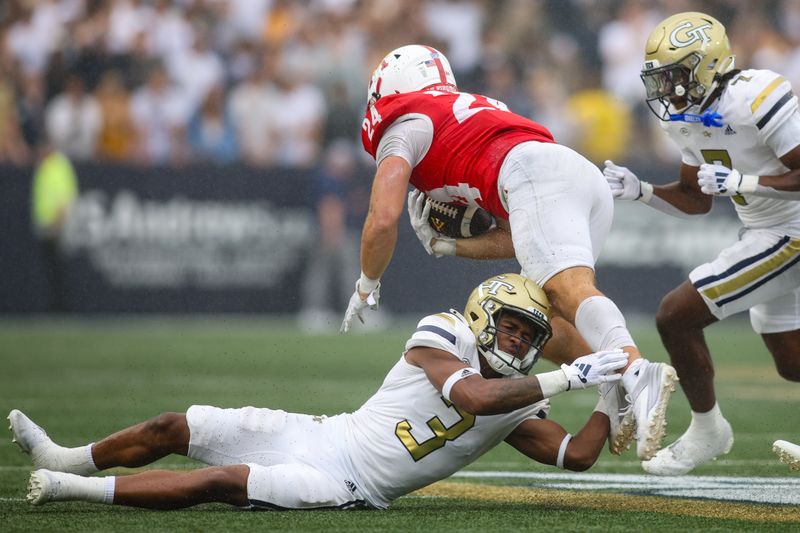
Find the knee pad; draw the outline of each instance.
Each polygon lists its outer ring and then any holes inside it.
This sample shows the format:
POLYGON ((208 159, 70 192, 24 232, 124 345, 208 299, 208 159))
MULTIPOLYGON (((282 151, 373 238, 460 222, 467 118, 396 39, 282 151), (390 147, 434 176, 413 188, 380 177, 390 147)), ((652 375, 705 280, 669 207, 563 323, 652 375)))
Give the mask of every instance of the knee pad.
POLYGON ((605 296, 592 296, 582 301, 576 312, 575 323, 576 328, 590 346, 592 350, 596 351, 620 348, 624 346, 636 346, 626 326, 625 318, 614 302, 605 296))

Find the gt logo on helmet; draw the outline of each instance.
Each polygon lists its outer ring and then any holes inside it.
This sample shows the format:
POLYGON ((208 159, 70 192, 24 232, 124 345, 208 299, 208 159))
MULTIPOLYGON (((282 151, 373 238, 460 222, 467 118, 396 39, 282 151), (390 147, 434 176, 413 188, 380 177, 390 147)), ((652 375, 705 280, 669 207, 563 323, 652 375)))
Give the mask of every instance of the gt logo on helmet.
POLYGON ((698 41, 705 43, 711 42, 711 38, 706 34, 705 30, 712 28, 711 24, 705 24, 695 28, 692 28, 692 21, 687 21, 677 26, 670 34, 669 37, 670 44, 675 47, 681 48, 686 47, 698 41), (678 38, 678 34, 685 29, 686 29, 687 40, 681 40, 678 38))
POLYGON ((516 288, 512 284, 495 279, 487 283, 480 284, 480 289, 491 295, 496 296, 501 288, 504 288, 510 295, 515 293, 514 289, 516 288))

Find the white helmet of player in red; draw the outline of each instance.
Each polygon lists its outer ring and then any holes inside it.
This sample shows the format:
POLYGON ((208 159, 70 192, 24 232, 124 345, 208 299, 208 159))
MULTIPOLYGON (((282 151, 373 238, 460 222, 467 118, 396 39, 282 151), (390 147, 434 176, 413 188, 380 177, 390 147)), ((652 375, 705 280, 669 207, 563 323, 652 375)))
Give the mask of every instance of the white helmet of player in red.
POLYGON ((453 92, 457 90, 455 78, 448 60, 442 53, 432 47, 421 45, 407 45, 396 49, 385 56, 373 73, 368 89, 368 104, 371 105, 383 96, 391 94, 401 94, 429 89, 433 89, 453 92))

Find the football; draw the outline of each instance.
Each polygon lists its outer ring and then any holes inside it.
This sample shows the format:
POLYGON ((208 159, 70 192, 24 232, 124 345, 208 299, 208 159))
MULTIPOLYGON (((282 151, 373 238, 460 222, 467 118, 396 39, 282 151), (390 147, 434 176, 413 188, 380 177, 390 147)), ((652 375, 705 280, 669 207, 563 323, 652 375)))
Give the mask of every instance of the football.
POLYGON ((453 204, 441 202, 426 197, 426 201, 431 205, 428 221, 431 226, 438 232, 448 237, 459 238, 467 238, 476 236, 486 232, 493 226, 493 216, 487 211, 477 206, 453 204))

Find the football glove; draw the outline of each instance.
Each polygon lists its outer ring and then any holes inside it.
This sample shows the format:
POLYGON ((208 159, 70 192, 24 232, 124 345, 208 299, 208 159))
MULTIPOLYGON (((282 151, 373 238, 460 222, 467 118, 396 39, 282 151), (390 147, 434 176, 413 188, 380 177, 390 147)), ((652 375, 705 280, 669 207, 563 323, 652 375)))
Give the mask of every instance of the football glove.
POLYGON ((354 319, 356 316, 363 325, 364 321, 363 314, 364 309, 369 308, 374 310, 378 310, 380 295, 380 283, 378 282, 377 286, 374 290, 370 292, 366 299, 361 299, 359 288, 359 280, 356 280, 355 293, 351 296, 340 330, 341 333, 347 333, 351 327, 354 319))
POLYGON ((624 200, 638 200, 643 196, 642 183, 635 174, 632 173, 628 168, 616 165, 611 160, 606 160, 603 172, 613 196, 615 199, 624 200))
POLYGON ((567 390, 582 389, 604 383, 615 382, 621 380, 621 374, 616 372, 626 366, 628 362, 628 354, 619 349, 601 351, 577 358, 571 365, 562 364, 561 368, 566 375, 569 383, 567 390))
POLYGON ((733 196, 738 194, 754 192, 758 183, 758 176, 742 174, 737 169, 729 169, 724 166, 716 164, 704 164, 701 165, 697 174, 698 178, 698 183, 703 193, 716 196, 733 196))
POLYGON ((415 189, 408 193, 408 211, 411 224, 418 238, 429 255, 437 257, 441 257, 445 255, 455 255, 455 239, 447 237, 436 231, 432 228, 429 222, 429 218, 431 206, 426 200, 426 195, 420 191, 415 189))

